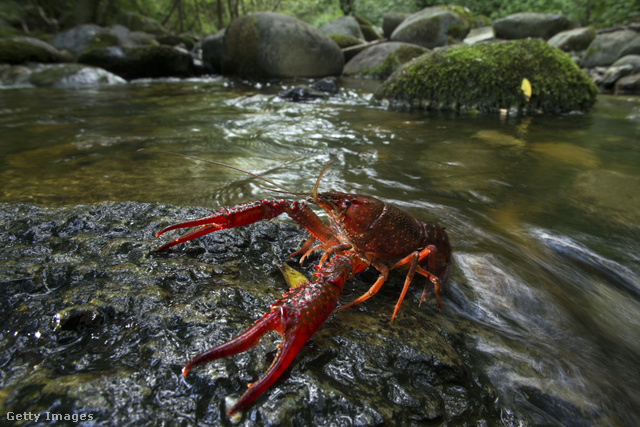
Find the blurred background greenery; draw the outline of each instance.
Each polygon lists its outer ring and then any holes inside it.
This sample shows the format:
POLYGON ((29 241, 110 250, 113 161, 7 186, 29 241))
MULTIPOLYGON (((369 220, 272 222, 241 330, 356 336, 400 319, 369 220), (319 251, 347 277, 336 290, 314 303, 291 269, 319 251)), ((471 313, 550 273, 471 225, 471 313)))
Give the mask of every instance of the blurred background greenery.
POLYGON ((12 35, 18 33, 54 33, 82 23, 95 23, 99 25, 118 23, 123 13, 133 13, 152 18, 163 24, 172 33, 212 34, 223 28, 235 17, 257 11, 274 11, 294 16, 314 26, 318 26, 344 14, 365 18, 376 25, 381 25, 384 15, 389 12, 399 12, 412 13, 426 7, 444 4, 455 4, 467 7, 476 15, 483 15, 493 20, 513 13, 530 11, 565 14, 578 24, 602 27, 628 23, 640 20, 640 0, 522 0, 515 2, 511 0, 456 0, 452 1, 424 0, 1 0, 0 5, 0 35, 12 35))

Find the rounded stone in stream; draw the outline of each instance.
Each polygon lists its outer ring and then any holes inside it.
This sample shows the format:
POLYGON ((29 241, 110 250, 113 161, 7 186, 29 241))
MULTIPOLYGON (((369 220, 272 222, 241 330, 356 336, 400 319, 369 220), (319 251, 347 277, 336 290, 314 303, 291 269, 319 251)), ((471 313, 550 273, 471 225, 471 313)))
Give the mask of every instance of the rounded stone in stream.
MULTIPOLYGON (((0 203, 0 321, 4 328, 0 344, 0 361, 2 365, 0 404, 1 413, 76 414, 99 424, 127 425, 176 424, 225 424, 225 397, 242 395, 248 384, 265 372, 274 356, 279 336, 269 334, 251 351, 196 368, 184 383, 180 371, 189 358, 240 333, 253 324, 286 289, 276 263, 298 264, 286 257, 304 242, 304 232, 287 222, 272 221, 215 233, 160 253, 153 251, 161 242, 153 234, 168 224, 208 214, 209 210, 127 202, 59 207, 43 207, 0 203)), ((415 298, 408 298, 392 326, 389 320, 400 289, 401 277, 383 287, 377 296, 355 308, 335 313, 304 347, 284 375, 244 412, 245 425, 266 424, 322 425, 331 424, 405 424, 496 425, 499 416, 491 386, 470 361, 459 320, 416 302, 422 287, 415 288, 415 298)), ((378 274, 367 271, 348 284, 341 301, 349 301, 366 291, 378 274)), ((303 270, 308 277, 314 269, 310 261, 303 270)))
POLYGON ((224 38, 225 45, 237 74, 249 79, 308 77, 321 77, 339 75, 342 71, 344 59, 341 49, 326 35, 302 21, 286 15, 269 12, 258 12, 239 17, 228 26, 224 38))

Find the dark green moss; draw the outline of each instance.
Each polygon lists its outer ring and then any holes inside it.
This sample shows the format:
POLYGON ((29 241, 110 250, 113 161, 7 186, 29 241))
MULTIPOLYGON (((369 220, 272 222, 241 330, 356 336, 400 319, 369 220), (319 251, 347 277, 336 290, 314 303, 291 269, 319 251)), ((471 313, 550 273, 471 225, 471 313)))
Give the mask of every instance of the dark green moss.
POLYGON ((344 48, 358 45, 363 43, 363 41, 354 36, 342 34, 329 34, 329 36, 332 40, 336 42, 340 48, 344 48))
POLYGON ((361 30, 366 41, 372 41, 380 39, 381 35, 376 30, 371 22, 365 18, 360 16, 355 16, 355 18, 358 22, 361 30))
POLYGON ((398 69, 376 92, 375 98, 391 100, 392 104, 438 110, 475 110, 494 112, 504 108, 514 108, 529 113, 535 112, 556 113, 578 110, 583 111, 589 110, 595 102, 598 90, 589 79, 564 52, 550 46, 542 40, 521 40, 504 43, 458 46, 426 54, 398 69), (520 87, 525 77, 530 81, 533 93, 528 103, 520 87))

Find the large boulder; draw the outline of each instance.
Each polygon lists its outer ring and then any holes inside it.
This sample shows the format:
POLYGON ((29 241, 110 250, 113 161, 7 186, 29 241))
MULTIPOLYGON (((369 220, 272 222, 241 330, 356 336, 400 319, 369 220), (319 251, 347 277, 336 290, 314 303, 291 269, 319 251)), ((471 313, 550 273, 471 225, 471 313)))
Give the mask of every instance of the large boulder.
POLYGON ((589 68, 599 66, 608 66, 614 63, 618 59, 624 56, 635 53, 634 48, 638 48, 637 54, 640 54, 640 34, 630 29, 621 29, 621 30, 598 34, 587 49, 586 53, 581 62, 582 67, 589 68))
POLYGON ((73 60, 70 55, 60 51, 53 46, 36 38, 23 36, 13 36, 11 37, 0 38, 0 63, 17 64, 21 64, 29 62, 42 63, 52 63, 69 62, 73 60))
POLYGON ((415 59, 397 70, 375 93, 375 98, 389 100, 393 106, 452 111, 476 110, 483 112, 497 112, 501 109, 516 109, 525 113, 558 113, 589 110, 595 102, 598 90, 567 54, 538 39, 530 39, 500 43, 455 46, 447 49, 439 49, 415 59), (525 78, 530 82, 532 93, 528 101, 522 87, 525 78))
POLYGON ((493 25, 496 37, 510 40, 514 39, 539 38, 546 40, 558 33, 569 29, 572 24, 569 18, 560 14, 548 14, 532 12, 524 12, 515 14, 496 20, 493 25))
POLYGON ((24 87, 26 86, 62 88, 70 88, 91 87, 126 83, 125 80, 103 69, 95 67, 72 63, 66 63, 64 64, 34 64, 27 66, 7 66, 9 65, 0 66, 0 87, 24 87))
POLYGON ((236 73, 246 78, 254 79, 308 77, 323 77, 341 74, 344 62, 344 58, 341 50, 336 43, 320 31, 297 19, 283 14, 268 12, 256 12, 236 19, 227 28, 224 39, 225 45, 236 73))
POLYGON ((411 43, 420 45, 427 48, 433 48, 446 45, 453 41, 462 41, 470 30, 472 17, 471 13, 467 10, 461 7, 455 6, 436 6, 424 9, 411 15, 401 22, 391 35, 390 40, 394 41, 411 43))
POLYGON ((326 23, 319 27, 319 30, 326 35, 337 34, 351 36, 361 40, 365 39, 359 23, 353 16, 340 16, 326 23))
POLYGON ((592 27, 582 27, 560 32, 556 34, 548 40, 549 44, 566 52, 577 51, 581 51, 587 49, 590 44, 594 39, 596 35, 595 29, 592 27))
POLYGON ((385 79, 401 65, 414 58, 428 52, 426 48, 413 44, 398 42, 387 42, 368 47, 353 57, 345 66, 343 71, 343 75, 348 76, 369 77, 381 79, 385 79))
POLYGON ((168 77, 185 77, 193 74, 193 61, 191 55, 184 50, 164 45, 128 47, 111 46, 89 49, 78 56, 78 62, 103 68, 126 79, 168 77))

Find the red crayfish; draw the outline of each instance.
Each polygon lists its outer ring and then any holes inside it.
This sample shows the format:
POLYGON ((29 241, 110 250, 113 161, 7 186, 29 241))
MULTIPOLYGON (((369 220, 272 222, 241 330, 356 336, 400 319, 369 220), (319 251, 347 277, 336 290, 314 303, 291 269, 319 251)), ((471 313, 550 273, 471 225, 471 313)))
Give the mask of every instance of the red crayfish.
POLYGON ((295 193, 265 178, 221 163, 204 160, 249 174, 278 187, 287 193, 307 197, 306 201, 293 201, 285 199, 268 199, 222 208, 212 215, 172 225, 158 232, 156 237, 171 230, 192 227, 197 227, 157 248, 159 251, 218 230, 242 226, 269 219, 285 213, 310 233, 308 240, 290 256, 301 255, 301 261, 314 250, 324 251, 316 273, 317 279, 292 288, 270 306, 270 310, 243 333, 227 342, 197 355, 184 366, 182 373, 185 377, 192 368, 216 359, 228 357, 247 350, 256 345, 264 334, 275 330, 283 337, 276 356, 268 370, 259 380, 252 384, 226 414, 231 415, 245 408, 267 389, 283 373, 302 347, 334 311, 345 282, 354 275, 373 265, 381 274, 366 294, 339 308, 343 309, 361 303, 376 293, 387 279, 389 271, 403 266, 408 268, 403 288, 391 318, 392 323, 415 273, 425 276, 428 281, 419 303, 424 300, 429 282, 433 285, 438 308, 442 308, 439 295, 440 285, 448 276, 451 263, 451 250, 447 235, 442 227, 417 220, 406 212, 370 196, 337 192, 318 193, 318 185, 328 163, 318 177, 313 193, 295 193), (322 208, 330 219, 328 227, 307 205, 313 204, 322 208))

